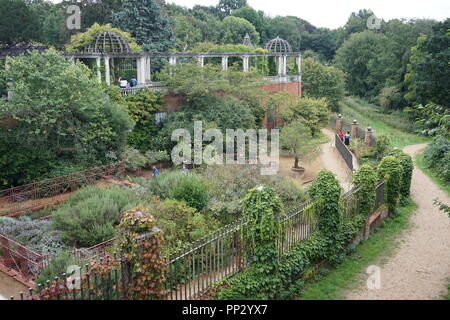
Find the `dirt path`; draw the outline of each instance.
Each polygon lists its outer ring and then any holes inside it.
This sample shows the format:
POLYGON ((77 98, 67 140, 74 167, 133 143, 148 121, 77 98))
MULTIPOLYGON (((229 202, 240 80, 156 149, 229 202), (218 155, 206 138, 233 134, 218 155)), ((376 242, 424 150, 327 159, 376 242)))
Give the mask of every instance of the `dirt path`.
MULTIPOLYGON (((439 198, 446 203, 450 203, 450 198, 445 191, 440 190, 417 166, 414 171, 411 190, 413 199, 419 207, 411 218, 411 228, 398 239, 399 247, 396 252, 388 262, 381 266, 381 290, 369 290, 364 286, 347 294, 347 298, 356 300, 365 299, 371 300, 414 299, 424 300, 429 299, 440 299, 447 291, 448 278, 450 277, 450 220, 447 215, 440 211, 433 204, 433 199, 439 198)), ((413 156, 426 146, 423 144, 406 147, 404 151, 413 156)), ((367 275, 362 276, 367 280, 367 275)))
MULTIPOLYGON (((337 177, 345 191, 350 191, 352 184, 352 173, 348 168, 340 155, 335 147, 334 148, 335 135, 334 131, 329 129, 322 129, 322 132, 331 140, 327 143, 322 145, 322 150, 321 159, 323 167, 324 168, 331 171, 335 173, 337 177)), ((356 169, 359 167, 355 159, 354 168, 356 169)), ((353 158, 356 159, 356 157, 353 158)))

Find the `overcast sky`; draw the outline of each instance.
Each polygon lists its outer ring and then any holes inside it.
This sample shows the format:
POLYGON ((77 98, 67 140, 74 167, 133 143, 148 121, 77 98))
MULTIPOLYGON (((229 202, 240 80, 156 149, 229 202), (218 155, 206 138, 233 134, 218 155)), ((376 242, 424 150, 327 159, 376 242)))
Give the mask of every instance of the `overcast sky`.
MULTIPOLYGON (((356 12, 360 9, 371 9, 377 17, 386 20, 394 18, 432 18, 438 20, 443 20, 450 17, 450 0, 342 0, 310 0, 306 1, 298 0, 248 0, 249 5, 258 10, 262 10, 267 14, 271 16, 282 15, 290 15, 297 16, 310 22, 315 26, 320 27, 336 28, 344 25, 352 11, 356 12)), ((190 7, 197 4, 202 5, 216 5, 220 0, 166 0, 167 3, 175 3, 179 5, 190 7)))

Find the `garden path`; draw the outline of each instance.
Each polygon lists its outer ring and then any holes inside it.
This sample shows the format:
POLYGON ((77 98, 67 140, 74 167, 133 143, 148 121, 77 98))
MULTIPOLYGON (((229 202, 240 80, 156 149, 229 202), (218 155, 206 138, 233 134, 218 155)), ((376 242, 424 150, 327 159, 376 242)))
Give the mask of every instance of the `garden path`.
MULTIPOLYGON (((445 203, 450 203, 450 198, 446 192, 442 190, 426 175, 416 166, 413 175, 411 191, 412 198, 418 206, 411 219, 411 227, 397 240, 398 244, 396 251, 381 268, 381 290, 369 290, 365 284, 347 293, 347 299, 356 300, 391 300, 398 299, 407 300, 418 299, 422 300, 439 299, 447 292, 447 286, 450 275, 450 218, 433 205, 433 199, 438 198, 445 203)), ((414 157, 421 150, 427 145, 424 144, 407 146, 404 151, 414 157)), ((368 275, 363 273, 361 279, 367 279, 368 275)))
MULTIPOLYGON (((330 129, 326 128, 321 130, 323 134, 324 134, 331 139, 328 143, 322 144, 322 152, 320 157, 323 165, 323 168, 332 172, 335 173, 337 178, 340 182, 345 191, 349 191, 352 186, 352 179, 353 181, 352 172, 348 168, 337 150, 334 145, 335 141, 335 132, 330 129)), ((356 160, 354 160, 354 167, 356 170, 359 166, 356 160)), ((356 159, 356 157, 353 158, 356 159)))

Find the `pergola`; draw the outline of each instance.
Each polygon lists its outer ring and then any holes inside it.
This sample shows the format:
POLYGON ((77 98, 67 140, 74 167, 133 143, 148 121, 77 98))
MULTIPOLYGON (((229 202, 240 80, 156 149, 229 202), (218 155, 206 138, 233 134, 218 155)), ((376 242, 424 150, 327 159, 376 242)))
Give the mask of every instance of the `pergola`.
MULTIPOLYGON (((266 45, 267 53, 241 52, 214 53, 208 52, 176 52, 154 53, 143 52, 137 53, 132 51, 126 39, 114 32, 110 31, 104 31, 95 35, 94 40, 85 46, 82 52, 63 52, 65 56, 72 58, 74 62, 81 59, 85 60, 94 59, 97 67, 97 77, 99 82, 105 81, 106 85, 111 85, 112 81, 111 67, 114 66, 114 59, 131 59, 136 61, 136 74, 139 87, 159 87, 152 80, 151 68, 153 60, 160 59, 167 59, 170 66, 175 66, 178 59, 192 59, 197 60, 199 65, 203 67, 205 64, 205 59, 212 58, 217 58, 221 59, 222 69, 227 70, 229 66, 229 58, 236 58, 242 59, 242 64, 243 72, 250 72, 250 58, 266 58, 273 57, 277 63, 277 75, 272 77, 264 77, 274 83, 278 83, 301 82, 301 54, 298 52, 293 52, 288 42, 278 37, 270 41, 266 45), (298 70, 297 76, 287 76, 287 57, 294 57, 298 70)), ((9 56, 17 56, 21 54, 27 54, 29 51, 38 50, 42 52, 48 49, 46 46, 38 46, 30 44, 0 45, 0 59, 4 59, 9 56)), ((251 49, 251 39, 247 34, 243 43, 249 47, 249 52, 251 49)))
MULTIPOLYGON (((278 61, 278 73, 277 77, 282 81, 287 75, 287 57, 295 57, 298 68, 298 75, 300 75, 301 67, 301 55, 297 52, 292 52, 290 45, 286 41, 279 38, 275 39, 268 43, 282 41, 285 46, 275 46, 275 50, 269 45, 267 53, 254 53, 250 52, 246 53, 239 52, 219 53, 166 52, 164 53, 146 53, 148 52, 136 53, 132 52, 126 40, 116 33, 110 31, 106 31, 96 35, 94 41, 85 48, 83 52, 68 52, 64 55, 77 59, 92 59, 96 61, 98 82, 100 82, 104 79, 107 85, 111 85, 111 65, 114 59, 136 59, 136 73, 138 85, 143 86, 152 82, 151 73, 152 60, 163 58, 168 60, 169 65, 173 66, 177 64, 177 60, 183 58, 192 58, 197 60, 199 65, 203 67, 205 63, 205 58, 220 58, 222 61, 222 66, 223 70, 227 70, 229 66, 229 58, 242 58, 243 72, 250 72, 250 58, 255 57, 275 57, 278 61), (101 70, 102 60, 104 67, 104 76, 101 70)), ((243 43, 251 44, 250 38, 246 37, 243 43)))

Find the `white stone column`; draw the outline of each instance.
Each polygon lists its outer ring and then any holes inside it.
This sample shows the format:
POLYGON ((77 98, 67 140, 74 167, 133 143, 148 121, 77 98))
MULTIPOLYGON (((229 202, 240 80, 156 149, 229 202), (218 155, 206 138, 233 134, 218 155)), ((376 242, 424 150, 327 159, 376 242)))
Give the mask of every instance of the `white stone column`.
POLYGON ((302 63, 301 59, 301 55, 300 55, 296 57, 296 61, 298 69, 298 74, 301 75, 301 61, 302 63))
POLYGON ((174 73, 173 67, 176 66, 177 62, 177 57, 175 56, 170 56, 169 59, 169 64, 170 74, 173 75, 174 73))
MULTIPOLYGON (((7 98, 8 100, 12 98, 13 97, 12 84, 9 80, 6 85, 7 85, 7 98)), ((5 70, 9 70, 10 69, 10 65, 9 65, 6 60, 5 63, 5 70)))
POLYGON ((244 56, 242 57, 243 59, 243 72, 247 73, 248 71, 249 73, 249 56, 244 56))
POLYGON ((97 74, 97 78, 99 83, 103 82, 102 81, 101 66, 101 58, 99 57, 96 58, 97 74))
POLYGON ((145 70, 145 81, 146 83, 150 83, 151 81, 151 59, 148 55, 146 58, 145 56, 145 65, 146 63, 145 70))
POLYGON ((111 84, 110 69, 110 58, 108 57, 104 57, 105 67, 105 76, 106 84, 109 86, 111 84))
POLYGON ((223 56, 222 59, 222 67, 223 71, 229 70, 228 69, 228 56, 223 56))
POLYGON ((146 84, 145 83, 145 70, 146 64, 145 57, 140 57, 138 58, 137 59, 137 79, 138 85, 146 84))
POLYGON ((278 68, 278 74, 281 78, 282 77, 286 76, 286 56, 282 55, 280 55, 278 61, 279 59, 278 68))
POLYGON ((177 64, 177 57, 175 56, 170 56, 169 59, 169 65, 174 66, 177 64))
POLYGON ((197 57, 198 61, 200 67, 201 66, 203 69, 204 65, 204 58, 203 56, 199 56, 197 57))

